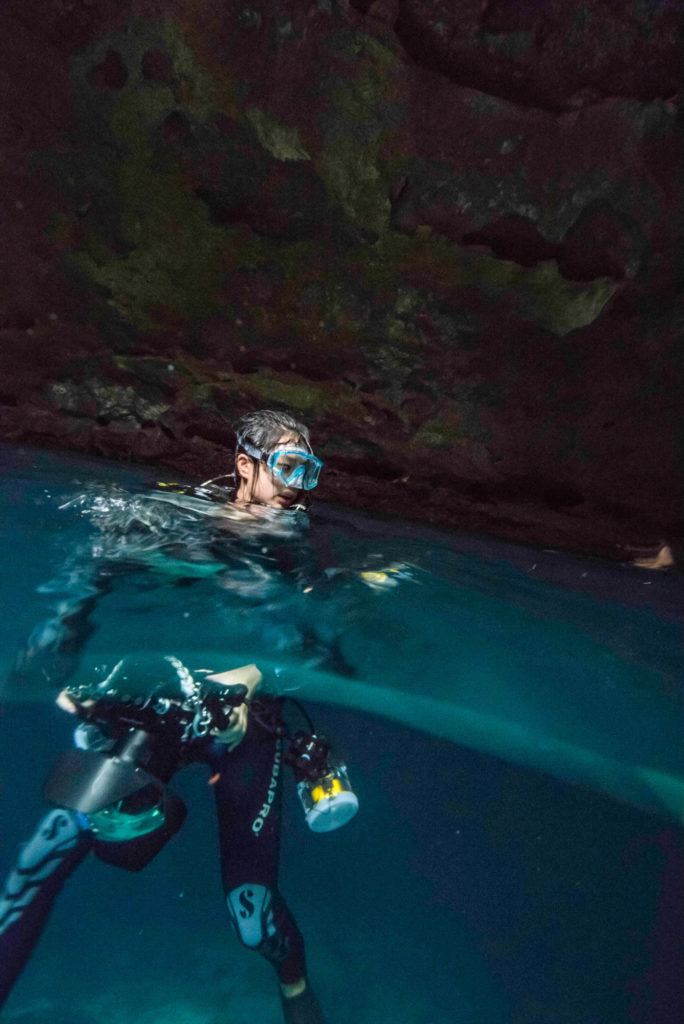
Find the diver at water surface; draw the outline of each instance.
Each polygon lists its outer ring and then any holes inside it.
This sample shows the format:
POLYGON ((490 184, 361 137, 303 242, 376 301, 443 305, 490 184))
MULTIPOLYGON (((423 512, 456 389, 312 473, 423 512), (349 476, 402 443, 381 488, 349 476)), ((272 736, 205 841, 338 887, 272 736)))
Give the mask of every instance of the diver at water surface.
MULTIPOLYGON (((328 578, 320 567, 325 530, 315 529, 317 551, 312 544, 307 515, 310 491, 316 486, 322 464, 310 449, 307 428, 290 417, 267 410, 246 415, 237 425, 238 438, 231 473, 199 485, 159 484, 158 489, 133 494, 117 487, 92 487, 70 498, 61 508, 77 511, 91 528, 87 542, 77 540, 57 575, 38 589, 52 604, 53 613, 37 625, 17 656, 12 684, 24 693, 37 683, 56 687, 75 672, 94 626, 94 612, 99 611, 99 632, 103 633, 103 599, 122 588, 121 579, 132 589, 182 587, 205 581, 205 604, 196 615, 195 627, 203 627, 202 616, 211 601, 233 618, 224 625, 227 635, 263 630, 261 649, 298 651, 307 656, 307 663, 346 674, 350 672, 320 614, 313 616, 301 596, 313 582, 321 596, 328 578), (251 615, 256 605, 268 606, 268 616, 251 615)), ((187 612, 182 601, 173 596, 164 615, 171 643, 180 630, 187 632, 187 612)))
MULTIPOLYGON (((280 699, 257 692, 263 676, 255 665, 232 668, 188 664, 171 651, 146 668, 156 680, 150 691, 141 690, 136 656, 121 658, 94 681, 67 684, 58 697, 58 704, 81 720, 75 732, 76 749, 62 755, 46 786, 46 796, 55 805, 23 848, 0 896, 0 1006, 5 1001, 39 939, 55 897, 79 863, 91 852, 107 862, 135 872, 146 866, 182 825, 186 813, 182 801, 166 787, 175 772, 191 763, 207 764, 217 809, 223 884, 231 922, 240 942, 264 956, 277 971, 285 1024, 324 1024, 323 1014, 308 982, 302 936, 278 888, 281 781, 283 763, 293 764, 310 825, 319 832, 343 824, 357 809, 343 770, 327 763, 328 748, 314 736, 297 733, 286 750, 280 699)), ((238 423, 234 483, 225 507, 230 517, 252 519, 308 506, 310 493, 317 483, 323 463, 312 452, 307 428, 285 413, 262 411, 247 415, 238 423)), ((76 650, 89 634, 88 617, 106 585, 89 585, 42 636, 50 635, 54 652, 61 644, 76 650)), ((222 502, 227 493, 209 481, 194 493, 222 502)), ((21 669, 31 669, 31 650, 21 669)))

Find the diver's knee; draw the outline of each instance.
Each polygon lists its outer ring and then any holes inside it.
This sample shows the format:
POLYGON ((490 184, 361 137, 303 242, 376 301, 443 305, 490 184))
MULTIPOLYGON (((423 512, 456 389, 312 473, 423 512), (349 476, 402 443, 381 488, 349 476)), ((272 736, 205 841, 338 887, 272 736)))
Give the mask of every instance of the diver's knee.
POLYGON ((48 813, 42 820, 33 836, 20 850, 15 868, 11 871, 0 894, 0 936, 23 916, 24 912, 41 890, 54 893, 58 890, 64 877, 76 866, 86 851, 81 844, 85 830, 77 815, 59 807, 48 813))
POLYGON ((35 878, 43 871, 49 875, 56 858, 61 859, 76 846, 85 828, 77 812, 62 808, 54 808, 42 819, 32 837, 21 849, 18 860, 18 869, 23 872, 30 872, 35 878))
POLYGON ((228 893, 227 904, 232 924, 239 939, 246 947, 257 950, 266 941, 273 938, 277 931, 275 919, 273 893, 271 889, 259 884, 246 883, 228 893))

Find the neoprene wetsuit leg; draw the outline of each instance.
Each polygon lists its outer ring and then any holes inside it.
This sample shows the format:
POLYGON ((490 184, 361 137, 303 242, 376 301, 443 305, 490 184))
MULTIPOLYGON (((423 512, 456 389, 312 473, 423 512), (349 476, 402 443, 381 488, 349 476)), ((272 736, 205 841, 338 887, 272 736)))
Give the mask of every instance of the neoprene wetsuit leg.
POLYGON ((153 832, 124 842, 107 842, 95 836, 86 817, 72 810, 56 807, 43 818, 31 839, 21 848, 16 865, 8 877, 0 897, 0 1008, 4 1003, 37 944, 53 904, 64 883, 90 851, 103 861, 130 871, 139 871, 151 861, 181 826, 185 816, 185 808, 180 798, 168 796, 165 823, 153 832))
POLYGON ((76 812, 57 808, 49 812, 42 820, 32 838, 22 847, 15 867, 9 875, 0 899, 0 1007, 4 1003, 39 939, 53 903, 65 881, 82 861, 92 847, 93 838, 76 812))
POLYGON ((273 964, 281 983, 292 984, 306 975, 304 943, 295 921, 278 889, 282 753, 281 740, 250 717, 247 735, 232 753, 221 744, 215 743, 208 759, 217 780, 213 786, 217 811, 223 882, 227 905, 236 934, 244 945, 257 951, 273 964))

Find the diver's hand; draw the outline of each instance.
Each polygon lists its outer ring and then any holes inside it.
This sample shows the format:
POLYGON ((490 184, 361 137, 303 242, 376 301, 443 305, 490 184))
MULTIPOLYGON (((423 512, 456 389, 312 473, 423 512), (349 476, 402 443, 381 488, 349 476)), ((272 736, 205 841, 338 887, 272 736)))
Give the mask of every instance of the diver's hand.
POLYGON ((77 713, 77 705, 69 697, 67 689, 61 690, 56 699, 56 703, 61 709, 73 714, 77 713))
POLYGON ((215 737, 218 741, 226 745, 229 751, 235 750, 246 734, 248 721, 248 706, 244 703, 233 709, 228 720, 228 727, 222 730, 212 730, 211 735, 215 737))
POLYGON ((78 701, 74 699, 68 687, 60 691, 56 699, 56 703, 61 709, 73 714, 77 714, 80 710, 89 708, 94 706, 95 701, 91 699, 87 699, 83 701, 78 701))
MULTIPOLYGON (((234 750, 243 739, 247 730, 248 718, 248 705, 244 703, 233 709, 229 718, 227 728, 220 730, 212 730, 211 734, 220 742, 226 744, 230 752, 234 750)), ((227 685, 241 684, 247 688, 247 700, 251 697, 262 681, 262 674, 255 664, 250 664, 220 673, 214 673, 206 678, 227 685)))

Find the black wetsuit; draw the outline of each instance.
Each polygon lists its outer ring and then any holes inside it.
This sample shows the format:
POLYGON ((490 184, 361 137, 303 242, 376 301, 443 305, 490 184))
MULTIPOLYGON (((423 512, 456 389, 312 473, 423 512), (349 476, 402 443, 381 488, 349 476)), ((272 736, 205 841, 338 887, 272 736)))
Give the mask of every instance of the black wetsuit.
MULTIPOLYGON (((278 889, 278 872, 282 762, 282 742, 268 725, 250 711, 247 734, 232 752, 223 744, 208 737, 179 744, 169 737, 157 745, 156 757, 145 767, 165 783, 179 769, 192 762, 204 762, 210 771, 217 812, 223 885, 229 914, 238 938, 248 947, 257 950, 273 964, 282 983, 290 983, 306 975, 302 937, 278 889)), ((121 842, 104 841, 92 831, 85 816, 73 810, 54 808, 41 822, 32 839, 24 847, 0 897, 0 1006, 4 1002, 39 938, 53 902, 65 881, 90 851, 103 860, 129 870, 139 870, 152 860, 184 822, 185 810, 179 798, 171 795, 166 802, 166 821, 161 828, 142 836, 121 842)), ((280 715, 277 700, 262 700, 272 722, 280 715)))
MULTIPOLYGON (((278 889, 278 873, 282 763, 281 740, 250 711, 247 734, 234 751, 208 737, 181 743, 170 737, 160 745, 153 773, 166 783, 176 771, 193 762, 205 762, 211 774, 217 810, 223 883, 230 919, 241 942, 259 952, 273 964, 282 983, 292 983, 306 974, 302 937, 278 889)), ((123 842, 100 839, 82 814, 64 807, 53 808, 40 823, 32 838, 25 844, 0 896, 0 1006, 4 1002, 39 938, 53 902, 68 877, 88 853, 129 870, 139 870, 152 860, 182 824, 186 812, 179 798, 169 798, 165 825, 152 832, 123 842)), ((80 563, 68 564, 68 581, 58 615, 38 628, 18 662, 20 672, 42 675, 54 685, 61 685, 73 671, 92 628, 89 615, 119 575, 145 567, 146 549, 135 544, 139 532, 144 542, 149 532, 146 516, 157 517, 169 507, 134 499, 130 504, 136 513, 106 529, 104 555, 97 557, 87 550, 80 563), (124 555, 130 552, 132 560, 119 559, 119 537, 124 555)), ((219 567, 231 552, 219 530, 216 554, 210 550, 204 518, 184 525, 190 513, 181 507, 185 517, 177 551, 182 555, 187 541, 200 564, 217 555, 219 567)), ((264 550, 259 540, 244 544, 246 565, 264 550)), ((280 575, 301 586, 297 573, 279 564, 280 575)), ((284 550, 292 556, 297 537, 286 540, 284 550)), ((179 563, 179 579, 194 563, 179 563)), ((275 698, 265 699, 279 715, 279 703, 275 698)), ((152 532, 168 533, 164 522, 160 532, 153 517, 152 532)))

